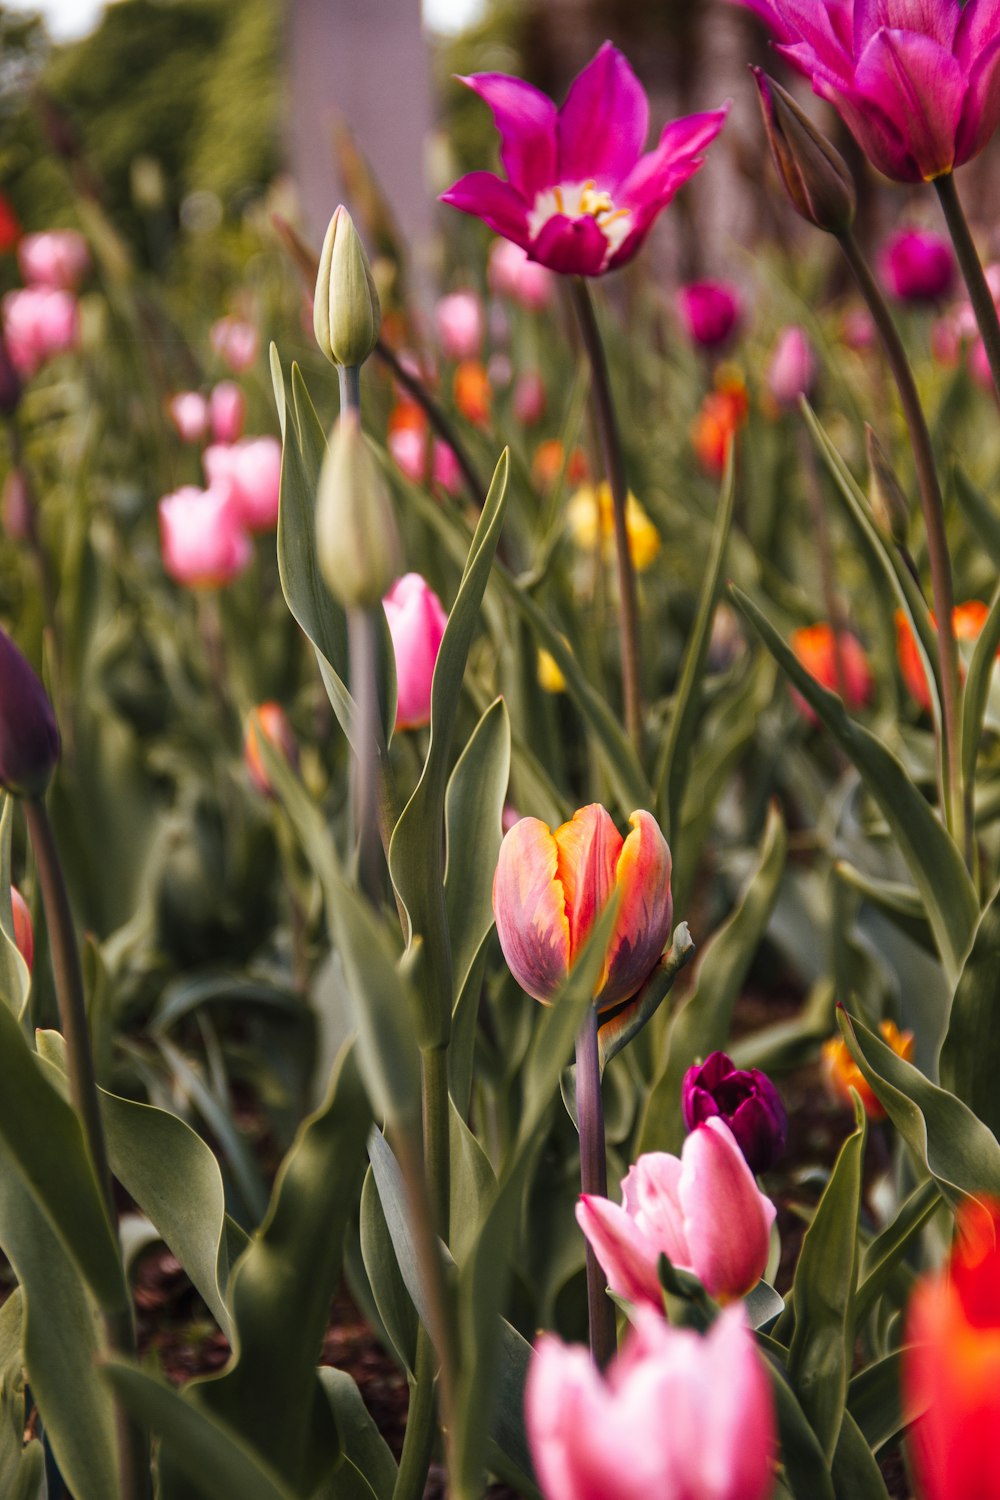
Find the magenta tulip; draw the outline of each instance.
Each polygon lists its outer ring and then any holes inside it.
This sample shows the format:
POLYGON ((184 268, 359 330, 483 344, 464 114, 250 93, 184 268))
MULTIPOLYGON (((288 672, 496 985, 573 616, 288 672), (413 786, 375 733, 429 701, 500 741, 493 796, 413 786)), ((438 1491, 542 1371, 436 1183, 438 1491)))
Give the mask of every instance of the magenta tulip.
POLYGON ((4 630, 0 629, 0 786, 16 796, 32 798, 41 797, 47 788, 60 758, 61 740, 50 700, 35 670, 4 630))
POLYGON ((187 444, 196 444, 203 441, 208 431, 209 417, 208 403, 200 392, 192 391, 184 391, 176 394, 170 398, 167 404, 168 413, 181 442, 187 444))
POLYGON ((203 464, 210 487, 230 490, 242 525, 249 531, 271 530, 277 525, 280 495, 281 444, 272 436, 243 439, 230 445, 212 444, 203 453, 203 464))
POLYGON ((640 1310, 620 1352, 602 1375, 584 1348, 567 1346, 546 1334, 537 1343, 525 1387, 525 1417, 533 1462, 545 1500, 729 1500, 766 1500, 773 1490, 777 1429, 768 1377, 740 1308, 724 1309, 706 1335, 673 1326, 649 1310, 640 1310))
POLYGON ((770 1230, 776 1211, 770 1200, 762 1194, 731 1130, 718 1115, 697 1126, 685 1140, 680 1158, 666 1153, 648 1153, 639 1157, 622 1182, 622 1206, 595 1195, 582 1194, 577 1206, 577 1219, 607 1276, 610 1290, 632 1302, 648 1302, 663 1307, 657 1260, 663 1253, 677 1269, 693 1272, 711 1296, 724 1303, 743 1296, 759 1282, 767 1265, 770 1230))
POLYGON ((25 236, 19 242, 17 252, 20 270, 26 285, 74 292, 90 268, 90 253, 84 236, 74 229, 41 232, 25 236))
POLYGON ((436 662, 448 617, 437 595, 419 574, 409 573, 400 577, 382 601, 393 644, 397 679, 397 701, 396 728, 403 731, 427 725, 430 719, 432 682, 436 662))
POLYGON ((909 228, 895 233, 883 248, 879 262, 882 276, 891 294, 900 301, 917 304, 939 302, 951 290, 955 275, 955 260, 949 241, 936 233, 909 228))
POLYGON ((179 584, 192 588, 213 588, 227 585, 246 568, 252 557, 252 547, 229 488, 201 490, 194 486, 185 486, 159 500, 159 517, 162 557, 166 572, 179 584))
POLYGON ((52 356, 75 349, 79 341, 79 312, 76 298, 68 291, 43 287, 29 287, 7 293, 3 299, 3 315, 4 333, 11 361, 19 375, 28 379, 52 356))
POLYGON ((720 1117, 731 1131, 753 1172, 758 1173, 768 1170, 783 1154, 787 1140, 788 1120, 785 1107, 772 1080, 759 1069, 739 1070, 723 1051, 714 1051, 701 1063, 689 1068, 682 1081, 682 1107, 685 1124, 689 1131, 713 1117, 720 1117))
POLYGON ((214 443, 231 444, 237 442, 242 435, 245 417, 245 400, 242 390, 235 382, 226 380, 215 385, 211 391, 208 404, 210 424, 214 443))
POLYGON ((811 395, 816 376, 816 359, 808 336, 799 325, 791 325, 781 331, 767 372, 768 386, 771 396, 780 407, 794 408, 802 397, 811 395))
POLYGON ((772 28, 788 61, 810 80, 815 92, 833 104, 873 164, 891 179, 908 182, 930 181, 969 160, 985 147, 1000 120, 1000 4, 995 0, 884 0, 736 0, 757 12, 772 28))
POLYGON ((607 42, 574 81, 561 108, 528 83, 502 74, 477 74, 462 80, 490 106, 501 138, 500 154, 508 180, 482 170, 468 174, 442 195, 442 200, 483 220, 497 233, 521 246, 532 260, 560 273, 597 276, 628 262, 638 252, 655 218, 702 163, 704 152, 721 130, 728 106, 667 124, 655 149, 643 155, 648 129, 648 99, 625 57, 607 42))
POLYGON ((729 283, 714 281, 705 281, 690 284, 680 288, 677 297, 678 310, 687 335, 692 342, 706 349, 717 349, 728 343, 736 331, 742 316, 742 304, 738 289, 729 283))

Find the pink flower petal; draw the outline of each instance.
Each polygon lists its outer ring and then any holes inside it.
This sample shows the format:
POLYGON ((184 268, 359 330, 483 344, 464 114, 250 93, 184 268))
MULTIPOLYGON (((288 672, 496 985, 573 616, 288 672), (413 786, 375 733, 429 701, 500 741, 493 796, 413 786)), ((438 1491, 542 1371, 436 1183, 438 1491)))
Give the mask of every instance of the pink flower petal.
POLYGON ((881 30, 874 36, 855 65, 855 89, 879 103, 908 146, 922 176, 927 180, 950 169, 954 164, 956 132, 965 91, 962 70, 954 57, 931 38, 900 31, 881 30))
POLYGON ((624 56, 609 42, 605 42, 592 60, 575 79, 558 114, 559 179, 568 183, 595 179, 599 186, 612 186, 622 180, 632 168, 644 146, 648 132, 648 103, 645 91, 624 56))
POLYGON ((770 1228, 775 1216, 775 1207, 760 1191, 734 1136, 722 1120, 715 1116, 696 1128, 687 1138, 683 1147, 679 1194, 685 1217, 685 1235, 691 1250, 695 1272, 711 1295, 728 1300, 744 1295, 762 1278, 768 1258, 770 1228))
POLYGON ((604 270, 608 247, 608 241, 594 218, 589 216, 572 220, 561 214, 556 214, 546 221, 535 240, 527 246, 530 257, 556 273, 595 276, 604 270))
POLYGON ((657 1271, 660 1247, 652 1243, 637 1225, 636 1221, 624 1208, 600 1196, 583 1194, 576 1206, 577 1221, 605 1273, 610 1289, 631 1302, 650 1302, 662 1308, 662 1296, 657 1271))
POLYGON ((512 185, 530 204, 539 191, 557 181, 557 110, 552 100, 525 81, 506 75, 492 73, 471 75, 461 79, 490 106, 501 138, 500 156, 512 185))
POLYGON ((558 847, 549 828, 537 818, 523 818, 510 829, 502 842, 493 887, 493 906, 499 940, 506 961, 519 985, 535 999, 547 1002, 565 977, 570 963, 570 929, 566 914, 562 887, 557 878, 558 847))
POLYGON ((440 200, 468 213, 481 218, 491 229, 525 248, 529 246, 528 208, 520 194, 511 185, 491 172, 476 171, 466 175, 440 196, 440 200))

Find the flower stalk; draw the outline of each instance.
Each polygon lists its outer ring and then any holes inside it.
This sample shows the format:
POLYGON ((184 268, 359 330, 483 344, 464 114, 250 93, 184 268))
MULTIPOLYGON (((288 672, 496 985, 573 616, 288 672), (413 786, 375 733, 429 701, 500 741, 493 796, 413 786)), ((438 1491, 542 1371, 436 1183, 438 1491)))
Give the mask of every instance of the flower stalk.
MULTIPOLYGON (((606 1147, 598 1043, 598 1010, 592 1006, 579 1031, 576 1046, 576 1101, 581 1163, 581 1190, 585 1194, 607 1197, 606 1147)), ((604 1368, 618 1350, 614 1307, 606 1293, 606 1277, 588 1241, 586 1259, 588 1318, 591 1353, 598 1367, 604 1368)))
POLYGON ((934 184, 985 350, 997 396, 1000 400, 1000 324, 994 299, 986 280, 958 193, 953 171, 935 178, 934 184))

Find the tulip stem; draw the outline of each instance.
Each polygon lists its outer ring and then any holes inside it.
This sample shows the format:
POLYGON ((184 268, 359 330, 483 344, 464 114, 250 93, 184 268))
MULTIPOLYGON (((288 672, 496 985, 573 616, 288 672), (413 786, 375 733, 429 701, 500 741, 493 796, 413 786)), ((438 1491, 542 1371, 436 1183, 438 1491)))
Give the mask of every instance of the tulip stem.
POLYGON ((620 434, 611 390, 608 366, 589 290, 583 277, 571 277, 568 283, 582 338, 591 368, 594 409, 605 469, 612 500, 619 599, 621 664, 626 728, 640 758, 642 753, 642 714, 637 591, 627 529, 626 509, 628 492, 620 434))
POLYGON ((998 399, 1000 399, 1000 326, 995 301, 985 277, 983 270, 958 193, 953 171, 934 179, 934 184, 984 346, 998 399))
POLYGON ((941 800, 946 822, 967 863, 971 863, 971 811, 963 791, 958 737, 960 684, 958 656, 953 623, 954 600, 950 558, 944 520, 944 506, 929 432, 910 364, 888 307, 851 230, 837 237, 877 329, 899 394, 914 457, 925 528, 935 613, 942 694, 941 734, 939 739, 941 800))
POLYGON ((432 1343, 426 1329, 420 1324, 417 1331, 415 1367, 411 1383, 403 1445, 391 1500, 422 1500, 434 1445, 435 1419, 434 1381, 435 1357, 432 1343))
MULTIPOLYGON (((596 1006, 591 1006, 577 1036, 576 1049, 576 1107, 580 1146, 582 1193, 607 1197, 607 1169, 598 1037, 598 1014, 596 1006)), ((588 1242, 586 1256, 588 1317, 591 1354, 598 1366, 603 1368, 617 1351, 617 1337, 614 1307, 607 1295, 605 1274, 588 1242)))
POLYGON ((376 342, 374 353, 388 368, 394 380, 423 411, 430 425, 442 440, 451 448, 475 506, 481 511, 485 502, 486 489, 450 419, 427 390, 421 379, 406 368, 382 338, 376 342))

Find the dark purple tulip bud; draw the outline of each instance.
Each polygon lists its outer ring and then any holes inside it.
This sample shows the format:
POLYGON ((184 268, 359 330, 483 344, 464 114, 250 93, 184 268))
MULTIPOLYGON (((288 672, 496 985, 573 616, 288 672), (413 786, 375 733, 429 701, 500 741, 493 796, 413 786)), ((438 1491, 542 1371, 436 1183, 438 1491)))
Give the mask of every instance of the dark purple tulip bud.
POLYGON ((853 224, 856 208, 856 192, 852 176, 842 157, 814 125, 788 92, 758 68, 751 68, 759 91, 766 133, 779 177, 796 211, 806 220, 822 230, 838 235, 845 234, 853 224))
POLYGON ((786 1144, 788 1123, 786 1110, 775 1086, 766 1074, 757 1069, 739 1070, 723 1051, 715 1051, 701 1064, 688 1069, 682 1084, 682 1106, 685 1123, 689 1131, 713 1116, 719 1116, 732 1131, 753 1173, 760 1173, 770 1168, 782 1155, 786 1144))
POLYGON ((0 629, 0 786, 19 797, 41 797, 48 786, 60 755, 60 736, 50 701, 39 679, 30 664, 5 632, 0 629))

